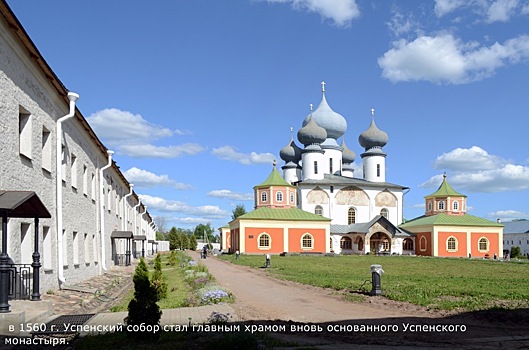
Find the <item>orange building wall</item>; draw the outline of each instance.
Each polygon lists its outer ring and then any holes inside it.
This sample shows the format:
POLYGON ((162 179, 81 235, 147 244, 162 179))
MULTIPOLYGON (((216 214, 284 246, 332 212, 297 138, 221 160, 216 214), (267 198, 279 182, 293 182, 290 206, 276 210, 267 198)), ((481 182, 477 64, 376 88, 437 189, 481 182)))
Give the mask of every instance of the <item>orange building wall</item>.
POLYGON ((432 248, 431 233, 429 232, 423 232, 419 233, 416 233, 415 247, 416 251, 416 255, 425 256, 432 256, 432 248), (426 237, 426 250, 424 251, 420 250, 421 244, 420 246, 421 238, 422 237, 426 237))
POLYGON ((226 247, 223 247, 223 249, 228 249, 226 250, 231 251, 231 235, 230 231, 226 231, 226 237, 225 241, 226 243, 226 247))
POLYGON ((438 232, 438 256, 443 257, 467 257, 467 233, 463 232, 438 232), (447 244, 447 240, 451 235, 457 239, 457 252, 448 252, 446 248, 447 244))
POLYGON ((244 236, 245 242, 245 253, 252 254, 257 254, 255 253, 264 254, 277 254, 281 253, 285 251, 284 247, 283 232, 283 228, 267 228, 265 227, 255 228, 245 228, 244 236), (258 249, 258 236, 265 231, 271 238, 271 249, 258 249), (253 236, 253 239, 248 237, 253 236))
POLYGON ((499 251, 499 233, 485 233, 471 232, 471 251, 472 257, 485 257, 485 254, 488 254, 490 258, 494 258, 493 257, 495 253, 499 258, 502 254, 501 255, 499 251), (478 249, 478 243, 480 238, 486 237, 489 241, 489 252, 480 252, 478 249))
POLYGON ((288 229, 289 237, 289 252, 302 252, 303 250, 301 246, 301 237, 306 233, 310 233, 313 237, 313 249, 306 251, 315 252, 326 252, 326 248, 329 242, 325 238, 325 229, 307 229, 303 228, 299 229, 295 228, 288 229))

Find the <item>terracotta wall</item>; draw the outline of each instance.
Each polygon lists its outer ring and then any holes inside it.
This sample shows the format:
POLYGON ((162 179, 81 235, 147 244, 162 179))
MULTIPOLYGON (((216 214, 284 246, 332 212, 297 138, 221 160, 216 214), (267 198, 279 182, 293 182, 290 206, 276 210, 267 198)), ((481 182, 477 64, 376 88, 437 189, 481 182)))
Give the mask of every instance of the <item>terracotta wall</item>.
POLYGON ((499 249, 499 233, 487 233, 471 232, 471 251, 472 257, 484 257, 487 253, 492 259, 495 253, 497 257, 501 257, 503 253, 500 254, 499 249), (483 236, 489 240, 489 250, 486 252, 480 252, 478 249, 478 242, 483 236))
POLYGON ((306 233, 310 233, 313 237, 313 249, 307 250, 305 251, 312 252, 318 252, 325 253, 327 248, 329 244, 329 241, 325 239, 325 229, 309 229, 303 228, 299 229, 295 228, 288 229, 289 235, 289 252, 303 252, 301 244, 301 237, 306 233))
POLYGON ((467 257, 467 233, 463 232, 438 232, 438 239, 437 243, 438 247, 438 256, 443 257, 467 257), (453 252, 451 251, 447 251, 447 239, 452 236, 455 237, 457 241, 457 246, 456 244, 457 251, 453 252))
POLYGON ((432 248, 431 233, 429 232, 419 232, 421 233, 416 233, 415 248, 416 255, 425 256, 432 256, 432 248), (425 250, 421 250, 422 245, 421 244, 421 237, 424 237, 426 240, 426 245, 425 250))
POLYGON ((245 242, 245 253, 252 254, 268 254, 266 253, 274 254, 278 254, 284 252, 283 228, 274 228, 260 227, 258 228, 245 228, 244 236, 245 242), (266 232, 270 236, 271 240, 271 245, 270 249, 259 249, 258 245, 258 241, 259 235, 264 232, 266 232))

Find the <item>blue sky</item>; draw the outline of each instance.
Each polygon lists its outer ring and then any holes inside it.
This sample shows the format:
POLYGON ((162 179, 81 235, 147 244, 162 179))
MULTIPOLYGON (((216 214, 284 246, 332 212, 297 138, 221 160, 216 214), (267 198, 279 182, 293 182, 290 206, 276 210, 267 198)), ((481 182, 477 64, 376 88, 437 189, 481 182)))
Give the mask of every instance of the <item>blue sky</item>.
POLYGON ((68 89, 81 95, 77 106, 107 147, 117 152, 114 158, 154 217, 163 215, 170 226, 189 228, 208 221, 215 229, 229 222, 234 205, 244 204, 248 211, 253 209, 253 186, 263 181, 271 171, 273 158, 280 162, 279 150, 289 142, 291 126, 296 134, 311 105, 321 101, 321 82, 325 80, 328 105, 345 117, 349 126, 344 137, 348 147, 357 154, 356 167, 361 165, 358 135, 369 127, 373 107, 377 126, 388 133, 389 141, 386 147, 387 181, 411 188, 405 196, 404 217, 410 219, 424 214, 424 196, 436 190, 445 171, 452 187, 468 196, 469 213, 490 219, 529 218, 527 203, 529 180, 528 130, 529 102, 529 0, 443 0, 421 1, 301 0, 74 1, 7 0, 9 4, 52 69, 68 89))

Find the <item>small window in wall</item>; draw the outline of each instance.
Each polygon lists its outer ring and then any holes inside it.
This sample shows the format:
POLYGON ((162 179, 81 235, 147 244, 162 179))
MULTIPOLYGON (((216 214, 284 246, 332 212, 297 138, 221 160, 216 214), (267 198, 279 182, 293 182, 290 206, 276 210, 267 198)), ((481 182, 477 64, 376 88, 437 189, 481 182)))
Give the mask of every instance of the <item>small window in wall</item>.
POLYGON ((457 239, 454 237, 452 236, 447 239, 446 246, 447 251, 452 252, 456 252, 457 250, 457 239))
POLYGON ((380 172, 381 174, 380 169, 380 164, 377 164, 377 177, 380 177, 380 172))
POLYGON ((78 265, 79 263, 79 236, 77 232, 73 232, 72 244, 73 256, 73 263, 74 265, 78 265))
POLYGON ((332 238, 329 238, 329 248, 332 252, 333 248, 333 242, 332 238))
POLYGON ((33 236, 30 229, 32 225, 25 223, 21 223, 21 241, 20 262, 23 264, 28 264, 32 263, 33 243, 33 236))
POLYGON ((267 233, 263 233, 259 235, 258 240, 258 248, 261 249, 270 249, 271 245, 271 238, 267 233))
POLYGON ((314 161, 314 174, 318 174, 318 165, 317 161, 314 161))
POLYGON ((52 234, 50 232, 50 228, 47 226, 43 226, 43 240, 42 255, 43 267, 45 270, 49 270, 53 269, 53 265, 52 258, 53 254, 51 239, 52 234))
POLYGON ((77 189, 78 182, 77 175, 77 158, 72 152, 71 157, 71 186, 76 189, 77 189))
POLYGON ((334 192, 334 188, 331 184, 330 189, 330 193, 333 193, 334 192))
POLYGON ((45 128, 43 126, 42 135, 42 152, 41 167, 49 172, 51 172, 52 166, 52 148, 51 143, 52 145, 51 136, 51 132, 45 128))
POLYGON ((430 201, 429 200, 427 205, 428 209, 428 212, 431 212, 432 210, 432 202, 430 201))
POLYGON ((438 208, 439 210, 443 210, 445 209, 445 205, 444 201, 439 201, 438 204, 438 208))
POLYGON ((92 237, 92 254, 94 263, 97 263, 98 261, 98 253, 97 255, 98 249, 97 250, 98 246, 97 238, 96 234, 93 234, 92 237))
POLYGON ((89 264, 90 262, 90 249, 89 251, 90 246, 89 237, 88 233, 85 233, 84 236, 83 244, 84 250, 84 260, 85 264, 89 264))
POLYGON ((342 237, 340 241, 340 248, 343 249, 352 249, 352 241, 350 237, 342 237))
POLYGON ((478 250, 481 252, 488 252, 489 250, 489 241, 487 238, 483 237, 479 239, 478 244, 478 250))
POLYGON ((83 167, 83 193, 86 197, 88 194, 88 173, 87 168, 84 164, 83 167))
POLYGON ((19 106, 19 153, 29 159, 32 159, 32 119, 30 113, 21 106, 19 106))
POLYGON ((62 181, 66 182, 66 174, 67 156, 66 149, 65 145, 62 145, 61 148, 61 161, 62 181))
POLYGON ((388 209, 384 208, 382 210, 381 208, 380 215, 386 218, 387 220, 389 215, 388 209))
POLYGON ((421 236, 421 238, 419 240, 419 250, 422 251, 426 251, 427 249, 427 240, 425 236, 421 236))
POLYGON ((294 193, 290 193, 290 203, 294 203, 295 201, 295 197, 294 193))
POLYGON ((96 187, 95 174, 93 173, 91 173, 91 197, 94 202, 96 199, 96 187))
POLYGON ((356 223, 356 212, 355 208, 349 208, 348 213, 348 224, 351 224, 356 223))
POLYGON ((263 191, 262 193, 261 191, 261 202, 267 202, 267 193, 263 191))
POLYGON ((301 241, 301 245, 302 249, 313 249, 313 236, 307 233, 303 235, 301 241))
POLYGON ((276 201, 279 202, 283 202, 283 193, 280 191, 276 193, 276 201))
POLYGON ((323 216, 323 209, 322 207, 318 205, 318 206, 315 207, 315 214, 318 215, 323 216))
POLYGON ((67 239, 66 230, 63 230, 62 237, 62 244, 63 262, 63 266, 68 266, 68 248, 67 239))
POLYGON ((331 157, 329 160, 329 164, 330 174, 333 174, 333 160, 331 157))
POLYGON ((459 203, 458 201, 454 201, 453 204, 453 210, 455 211, 459 210, 459 203))

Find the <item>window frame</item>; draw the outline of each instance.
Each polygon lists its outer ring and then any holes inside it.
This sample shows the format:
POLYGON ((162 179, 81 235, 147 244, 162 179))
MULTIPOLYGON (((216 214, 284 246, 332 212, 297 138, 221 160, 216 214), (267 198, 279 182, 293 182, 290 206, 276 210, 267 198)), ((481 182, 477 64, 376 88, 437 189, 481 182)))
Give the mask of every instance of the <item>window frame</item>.
POLYGON ((314 238, 311 234, 307 232, 302 235, 300 239, 300 245, 302 250, 313 250, 314 248, 314 238), (310 243, 310 246, 306 245, 307 242, 310 243))
POLYGON ((446 243, 446 248, 447 252, 457 252, 458 250, 458 241, 456 237, 452 236, 451 236, 447 238, 446 243), (453 248, 450 246, 453 245, 453 248))
POLYGON ((258 249, 263 250, 270 250, 272 245, 272 239, 270 235, 266 232, 262 232, 262 233, 258 235, 257 240, 258 249), (262 245, 262 240, 267 241, 268 244, 266 245, 262 245))

